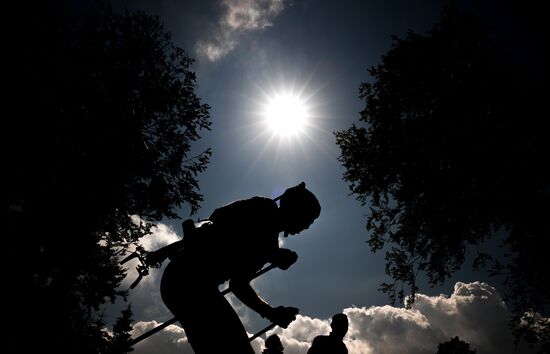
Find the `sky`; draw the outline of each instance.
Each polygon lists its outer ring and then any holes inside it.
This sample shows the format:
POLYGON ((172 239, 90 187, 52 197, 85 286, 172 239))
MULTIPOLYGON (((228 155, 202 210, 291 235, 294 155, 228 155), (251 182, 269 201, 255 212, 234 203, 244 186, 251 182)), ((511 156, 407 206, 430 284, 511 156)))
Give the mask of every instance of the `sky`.
MULTIPOLYGON (((350 354, 436 353, 438 344, 457 336, 471 344, 479 354, 500 353, 531 353, 526 347, 515 349, 508 325, 509 312, 502 298, 504 289, 498 280, 465 267, 445 283, 432 289, 421 279, 418 299, 412 309, 389 305, 389 297, 378 290, 380 283, 390 279, 384 274, 384 252, 372 253, 366 242, 369 236, 365 226, 368 209, 349 194, 348 185, 342 180, 343 168, 338 161, 339 152, 333 132, 346 129, 357 122, 364 103, 358 97, 359 83, 369 80, 368 68, 379 63, 381 57, 392 45, 391 35, 404 37, 408 30, 424 33, 439 19, 446 1, 294 0, 237 0, 137 1, 111 0, 114 9, 142 10, 158 16, 172 34, 174 42, 196 60, 192 67, 197 76, 197 94, 211 109, 212 131, 202 131, 202 139, 192 147, 195 154, 211 146, 213 154, 207 171, 198 177, 204 200, 199 211, 191 217, 196 221, 207 218, 215 208, 233 201, 259 195, 273 198, 302 181, 320 199, 322 214, 308 230, 284 240, 284 246, 298 252, 298 261, 286 271, 275 269, 253 281, 256 291, 272 305, 294 306, 300 309, 299 317, 285 330, 278 328, 266 334, 280 334, 286 354, 305 354, 314 336, 330 333, 329 320, 334 313, 345 312, 351 321, 345 341, 350 354), (279 133, 268 121, 280 101, 291 107, 305 117, 302 128, 296 133, 279 133)), ((135 323, 132 335, 136 336, 173 317, 160 300, 159 285, 162 268, 151 272, 130 294, 135 323)), ((181 328, 173 325, 136 345, 134 354, 171 353, 193 353, 181 328)), ((503 25, 511 33, 523 23, 509 17, 512 11, 505 7, 491 7, 489 2, 461 1, 464 5, 496 27, 503 25)), ((167 221, 142 241, 146 249, 153 250, 182 238, 180 221, 167 221)), ((227 294, 250 335, 270 324, 227 294)), ((136 279, 135 264, 128 263, 129 273, 122 286, 127 287, 136 279)), ((263 349, 265 335, 252 342, 257 354, 263 349)), ((184 220, 191 216, 184 207, 179 214, 184 220)), ((511 38, 520 43, 521 36, 511 38)), ((106 312, 115 313, 114 306, 106 312)))

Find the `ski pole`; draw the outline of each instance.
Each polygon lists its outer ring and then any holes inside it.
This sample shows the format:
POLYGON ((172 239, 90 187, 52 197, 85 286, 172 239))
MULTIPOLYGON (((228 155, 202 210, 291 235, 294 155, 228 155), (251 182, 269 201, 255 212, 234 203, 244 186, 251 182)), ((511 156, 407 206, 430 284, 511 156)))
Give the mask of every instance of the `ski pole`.
POLYGON ((271 323, 263 329, 258 332, 251 337, 249 339, 250 343, 251 342, 255 339, 262 335, 268 331, 274 328, 276 325, 275 323, 271 323))
MULTIPOLYGON (((131 347, 146 338, 158 332, 172 324, 178 321, 175 317, 141 335, 130 341, 128 347, 131 347)), ((251 342, 268 331, 274 328, 277 324, 272 323, 267 326, 249 338, 250 343, 251 342)))
MULTIPOLYGON (((129 348, 152 335, 158 332, 172 324, 178 321, 175 316, 173 318, 148 331, 133 339, 129 341, 127 347, 129 348)), ((270 264, 269 266, 265 267, 256 273, 252 279, 256 278, 265 273, 276 267, 274 264, 270 264)), ((276 324, 271 324, 253 336, 251 337, 251 341, 274 327, 276 324)), ((221 292, 222 295, 227 295, 230 291, 230 287, 221 292)))

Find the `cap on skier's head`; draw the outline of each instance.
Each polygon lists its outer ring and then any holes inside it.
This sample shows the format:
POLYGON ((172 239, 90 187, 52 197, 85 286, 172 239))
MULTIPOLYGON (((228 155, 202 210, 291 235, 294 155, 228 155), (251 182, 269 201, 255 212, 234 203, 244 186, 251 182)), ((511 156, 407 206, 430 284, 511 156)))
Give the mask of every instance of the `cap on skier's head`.
POLYGON ((307 229, 320 214, 321 207, 319 202, 315 195, 305 187, 305 183, 302 182, 296 186, 287 189, 278 199, 280 199, 280 208, 283 213, 286 222, 285 233, 285 237, 289 234, 295 234, 305 229, 307 229))
POLYGON ((317 218, 320 214, 321 207, 318 200, 314 194, 306 188, 305 182, 302 182, 296 186, 287 189, 280 198, 280 203, 282 207, 289 207, 295 209, 295 211, 301 213, 306 214, 313 220, 317 218))

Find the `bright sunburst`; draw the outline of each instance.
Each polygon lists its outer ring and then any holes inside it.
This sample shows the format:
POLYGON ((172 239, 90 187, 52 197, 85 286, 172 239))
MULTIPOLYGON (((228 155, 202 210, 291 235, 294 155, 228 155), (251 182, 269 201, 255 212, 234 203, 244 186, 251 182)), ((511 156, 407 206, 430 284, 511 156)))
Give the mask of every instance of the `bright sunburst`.
POLYGON ((301 133, 307 124, 308 112, 306 104, 299 96, 285 93, 286 94, 277 94, 269 97, 265 107, 264 115, 269 129, 274 133, 282 137, 287 137, 301 133))
POLYGON ((258 81, 252 81, 251 91, 245 95, 249 100, 248 129, 244 130, 250 139, 246 139, 246 145, 254 149, 258 160, 264 158, 266 153, 276 153, 270 158, 284 156, 299 156, 301 152, 311 152, 313 148, 324 149, 324 140, 318 138, 325 133, 322 120, 326 117, 321 114, 323 106, 319 93, 323 86, 311 84, 314 80, 310 77, 303 77, 301 73, 294 77, 290 72, 285 75, 276 73, 273 78, 264 78, 258 81))

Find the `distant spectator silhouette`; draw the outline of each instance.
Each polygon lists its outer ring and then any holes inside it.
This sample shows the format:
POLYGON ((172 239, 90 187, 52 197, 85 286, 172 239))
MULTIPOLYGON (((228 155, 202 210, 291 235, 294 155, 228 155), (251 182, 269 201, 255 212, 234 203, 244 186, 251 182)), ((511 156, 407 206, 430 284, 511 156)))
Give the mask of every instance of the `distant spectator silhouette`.
POLYGON ((314 338, 313 342, 307 354, 347 354, 348 352, 347 348, 343 341, 344 338, 348 330, 348 319, 346 315, 342 313, 338 313, 332 317, 331 326, 332 332, 328 335, 320 335, 314 338))
POLYGON ((277 334, 273 334, 266 339, 265 344, 265 348, 262 352, 262 354, 283 354, 284 352, 284 348, 278 335, 277 334))
POLYGON ((283 232, 285 237, 296 234, 308 228, 320 214, 320 205, 317 199, 302 183, 286 190, 280 197, 273 199, 258 196, 233 202, 214 211, 207 222, 198 228, 184 224, 186 231, 184 239, 149 254, 148 261, 152 263, 158 262, 168 257, 171 261, 164 270, 161 282, 161 295, 164 302, 181 324, 194 351, 198 354, 227 353, 254 354, 247 333, 234 309, 217 288, 227 280, 232 293, 246 305, 276 325, 285 328, 296 318, 298 308, 281 306, 273 307, 257 295, 250 283, 256 272, 269 262, 286 271, 297 259, 297 254, 290 250, 279 247, 279 233, 283 232))

